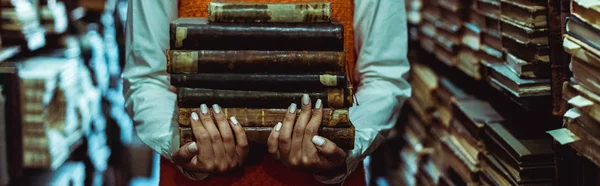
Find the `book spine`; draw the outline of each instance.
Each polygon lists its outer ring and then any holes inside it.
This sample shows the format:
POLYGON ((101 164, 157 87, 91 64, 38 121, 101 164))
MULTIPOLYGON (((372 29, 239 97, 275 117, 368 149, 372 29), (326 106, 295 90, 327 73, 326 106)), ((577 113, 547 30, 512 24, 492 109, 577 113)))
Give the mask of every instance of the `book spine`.
MULTIPOLYGON (((223 108, 222 113, 228 118, 234 115, 243 127, 274 127, 278 122, 282 122, 288 110, 286 109, 262 109, 240 108, 223 108)), ((350 127, 350 122, 347 109, 336 109, 324 108, 323 118, 321 126, 326 127, 350 127)), ((179 113, 178 122, 180 126, 190 126, 190 116, 192 112, 198 113, 201 111, 197 108, 179 108, 179 113)), ((299 114, 300 110, 295 113, 299 114)))
POLYGON ((209 24, 197 23, 172 23, 170 31, 171 38, 170 43, 170 49, 185 50, 267 50, 290 51, 344 51, 344 32, 342 24, 321 24, 299 23, 295 24, 281 23, 213 23, 209 24))
MULTIPOLYGON (((177 100, 179 108, 196 108, 203 104, 218 104, 222 107, 230 107, 267 108, 287 108, 292 103, 300 103, 300 98, 306 93, 300 92, 279 92, 257 91, 229 90, 204 89, 198 88, 179 88, 177 100)), ((346 108, 352 106, 353 96, 344 88, 331 88, 316 92, 305 92, 315 101, 321 98, 324 107, 339 108, 346 108)))
POLYGON ((330 22, 332 13, 331 10, 331 3, 326 2, 304 3, 225 3, 211 2, 208 6, 208 17, 210 22, 286 22, 290 23, 305 22, 317 23, 324 22, 330 22))
MULTIPOLYGON (((355 131, 354 127, 344 128, 333 128, 323 127, 319 129, 318 134, 323 137, 328 139, 335 143, 339 148, 346 150, 350 150, 354 148, 354 136, 355 131)), ((271 127, 243 127, 246 134, 249 144, 267 144, 268 138, 273 128, 271 127)), ((192 129, 188 127, 180 127, 180 145, 184 145, 190 142, 196 141, 192 129)))
POLYGON ((292 73, 325 72, 341 73, 345 72, 345 53, 336 51, 273 51, 231 50, 227 51, 211 50, 167 50, 167 72, 176 74, 183 73, 201 73, 205 72, 216 73, 251 73, 259 70, 266 73, 292 73))
POLYGON ((323 90, 329 87, 347 87, 345 75, 315 74, 298 75, 284 74, 232 74, 210 73, 204 73, 200 74, 170 74, 170 84, 177 87, 202 88, 216 89, 239 90, 266 90, 270 91, 281 90, 298 90, 298 86, 305 90, 323 90))

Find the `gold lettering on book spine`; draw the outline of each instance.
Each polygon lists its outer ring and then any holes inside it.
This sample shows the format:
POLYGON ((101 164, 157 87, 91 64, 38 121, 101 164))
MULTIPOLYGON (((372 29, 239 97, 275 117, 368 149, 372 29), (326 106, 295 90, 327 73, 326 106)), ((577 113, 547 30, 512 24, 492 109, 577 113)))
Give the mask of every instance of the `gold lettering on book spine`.
POLYGON ((171 55, 172 63, 171 61, 172 72, 175 73, 197 73, 198 71, 198 52, 196 51, 171 51, 171 55))

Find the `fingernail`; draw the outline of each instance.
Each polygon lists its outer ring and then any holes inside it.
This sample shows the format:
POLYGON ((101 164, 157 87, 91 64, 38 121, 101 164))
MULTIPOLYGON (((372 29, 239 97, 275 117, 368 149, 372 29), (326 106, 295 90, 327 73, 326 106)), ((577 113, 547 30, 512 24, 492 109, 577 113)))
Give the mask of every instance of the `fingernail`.
POLYGON ((208 108, 206 104, 201 104, 201 105, 200 109, 202 114, 207 114, 208 112, 208 108))
POLYGON ((295 103, 292 103, 289 107, 288 112, 289 110, 289 113, 293 114, 293 112, 294 114, 297 108, 295 107, 297 107, 295 103))
POLYGON ((325 141, 325 139, 319 136, 314 136, 312 139, 312 141, 315 145, 320 146, 324 145, 325 141))
POLYGON ((212 106, 213 110, 216 114, 220 114, 221 113, 221 109, 217 104, 213 104, 212 106))
POLYGON ((199 117, 196 112, 192 112, 191 114, 191 118, 195 121, 198 121, 199 119, 199 117))
POLYGON ((279 132, 282 126, 282 123, 280 122, 279 121, 275 127, 275 131, 279 132))
POLYGON ((231 117, 230 118, 231 122, 235 125, 238 125, 239 123, 235 117, 233 116, 231 117))
POLYGON ((302 98, 302 104, 304 105, 308 105, 310 100, 309 101, 309 97, 308 94, 304 94, 302 98))
POLYGON ((322 100, 320 99, 318 99, 315 104, 315 108, 318 109, 320 109, 322 105, 322 100))
POLYGON ((193 153, 197 152, 198 148, 197 147, 196 142, 192 142, 189 146, 188 144, 187 150, 192 153, 193 153))

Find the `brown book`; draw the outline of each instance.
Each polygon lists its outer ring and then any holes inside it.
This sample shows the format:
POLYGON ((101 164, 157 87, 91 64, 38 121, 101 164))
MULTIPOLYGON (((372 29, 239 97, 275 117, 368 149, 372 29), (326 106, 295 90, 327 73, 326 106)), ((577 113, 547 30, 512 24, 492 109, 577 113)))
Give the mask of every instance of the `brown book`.
POLYGON ((474 51, 469 48, 463 48, 459 51, 458 55, 458 59, 457 68, 459 69, 469 76, 476 80, 480 80, 482 77, 480 71, 480 61, 475 51, 474 51))
POLYGON ((589 0, 574 0, 570 3, 571 5, 571 13, 585 22, 591 25, 597 29, 600 29, 600 7, 597 3, 589 7, 589 0))
POLYGON ((327 2, 301 3, 254 3, 232 2, 210 2, 208 6, 208 18, 210 22, 285 22, 289 23, 308 22, 315 23, 330 22, 332 14, 331 7, 331 3, 327 2))
POLYGON ((469 23, 473 24, 482 30, 485 30, 486 26, 486 16, 474 7, 471 9, 471 13, 469 14, 468 21, 469 23))
MULTIPOLYGON (((441 47, 438 43, 435 48, 434 53, 438 60, 439 60, 448 66, 453 67, 451 66, 455 66, 458 62, 458 56, 457 52, 453 53, 448 51, 447 50, 445 47, 441 47)), ((442 37, 437 37, 440 38, 442 37)))
POLYGON ((433 91, 438 87, 437 80, 437 76, 433 70, 426 66, 418 64, 414 64, 411 73, 411 84, 413 87, 414 96, 415 100, 422 104, 425 109, 429 109, 435 107, 435 103, 433 99, 433 91))
POLYGON ((438 29, 436 30, 437 38, 436 36, 437 46, 441 47, 447 51, 447 52, 455 54, 457 53, 460 47, 461 41, 460 34, 451 32, 447 30, 443 29, 438 29))
POLYGON ((550 83, 549 79, 521 79, 507 67, 503 64, 495 65, 488 65, 489 70, 489 74, 491 83, 501 87, 512 94, 517 97, 540 96, 549 95, 550 91, 550 83))
POLYGON ((501 26, 501 30, 503 37, 507 37, 521 43, 531 44, 540 46, 544 46, 549 44, 548 38, 549 34, 548 28, 538 28, 534 29, 520 25, 514 22, 507 20, 502 20, 501 26))
MULTIPOLYGON (((177 94, 178 94, 177 99, 178 106, 182 108, 197 108, 202 104, 206 104, 210 105, 214 104, 218 104, 223 107, 240 108, 238 107, 259 108, 286 108, 292 103, 300 103, 301 98, 305 92, 281 92, 259 91, 231 90, 204 89, 200 88, 179 88, 177 94)), ((346 108, 351 106, 353 102, 353 96, 349 93, 349 89, 341 88, 329 88, 322 91, 306 92, 311 98, 313 100, 321 99, 324 108, 330 107, 333 108, 346 108)))
POLYGON ((486 150, 483 145, 483 140, 477 139, 469 133, 462 123, 456 120, 453 120, 450 129, 450 133, 453 138, 451 138, 456 144, 460 145, 461 149, 467 156, 469 161, 475 165, 479 165, 478 155, 486 150))
MULTIPOLYGON (((222 108, 222 113, 228 118, 234 115, 243 127, 274 127, 278 122, 282 122, 288 111, 287 109, 265 109, 257 108, 259 109, 245 108, 222 108)), ((326 127, 347 127, 351 126, 347 109, 336 109, 324 108, 323 113, 323 118, 321 126, 326 127)), ((199 108, 178 108, 179 113, 178 122, 180 126, 190 126, 190 116, 192 112, 200 113, 199 108)), ((296 114, 300 114, 300 110, 297 110, 296 114)))
POLYGON ((504 49, 514 55, 523 60, 527 61, 531 63, 544 62, 550 62, 550 46, 540 46, 535 44, 523 42, 514 39, 507 35, 503 35, 502 40, 502 44, 504 49))
MULTIPOLYGON (((335 143, 339 148, 346 150, 350 150, 354 148, 354 136, 355 131, 354 127, 344 128, 335 128, 321 127, 318 133, 319 135, 328 139, 335 143)), ((273 129, 272 127, 244 127, 244 130, 247 136, 248 142, 251 144, 267 144, 268 138, 273 129)), ((180 144, 183 145, 196 140, 193 133, 192 128, 186 127, 180 127, 180 144)))
POLYGON ((483 65, 494 64, 500 64, 504 63, 504 53, 495 49, 492 47, 488 45, 484 44, 482 44, 480 49, 481 50, 477 52, 478 57, 483 65))
POLYGON ((444 0, 442 1, 437 1, 438 4, 440 8, 456 13, 458 13, 467 7, 467 1, 463 0, 444 0))
POLYGON ((268 73, 291 73, 295 74, 302 73, 313 73, 317 72, 326 73, 341 73, 345 72, 345 53, 340 51, 264 51, 242 50, 167 50, 167 72, 175 74, 184 73, 184 74, 193 73, 253 73, 257 71, 268 73))
POLYGON ((481 166, 481 170, 480 179, 482 175, 484 178, 479 180, 483 182, 489 182, 485 185, 495 186, 508 185, 517 185, 510 176, 508 172, 498 161, 495 157, 490 154, 480 154, 481 166))
POLYGON ((588 115, 593 118, 597 121, 600 121, 600 96, 586 89, 580 85, 573 83, 565 82, 563 85, 563 99, 567 100, 570 104, 577 108, 583 113, 588 115), (572 99, 577 97, 577 99, 573 100, 572 99))
POLYGON ((467 47, 474 51, 478 51, 480 47, 481 41, 481 35, 480 37, 481 32, 480 27, 479 27, 474 24, 469 23, 465 23, 464 26, 467 29, 464 29, 461 39, 461 43, 462 45, 467 47))
POLYGON ((510 21, 522 26, 532 28, 540 28, 547 27, 547 8, 544 4, 537 2, 526 0, 502 0, 501 5, 501 17, 502 21, 510 21))
MULTIPOLYGON (((502 44, 502 34, 501 36, 500 32, 482 32, 481 35, 481 39, 482 45, 485 45, 492 48, 500 53, 504 50, 502 44)), ((501 58, 503 56, 501 55, 495 55, 501 58)))
POLYGON ((443 105, 450 107, 455 100, 459 100, 468 99, 472 97, 469 95, 463 90, 457 86, 451 81, 448 79, 444 77, 440 77, 439 80, 439 85, 435 92, 436 97, 440 100, 443 105))
POLYGON ((575 120, 566 119, 564 124, 565 128, 569 129, 573 134, 580 138, 579 140, 569 144, 572 148, 576 150, 578 154, 588 159, 597 166, 600 166, 600 155, 597 150, 600 148, 600 145, 598 136, 593 135, 589 132, 587 128, 575 120))
POLYGON ((235 90, 253 90, 276 91, 296 91, 301 90, 323 90, 327 88, 342 87, 348 87, 346 76, 342 74, 341 75, 323 74, 246 74, 224 73, 200 73, 198 74, 170 74, 170 84, 177 87, 200 88, 216 89, 235 90))
POLYGON ((436 42, 434 38, 425 37, 421 37, 419 41, 420 42, 420 46, 426 51, 430 53, 434 53, 436 48, 436 42))
POLYGON ((410 98, 409 100, 408 98, 408 103, 414 112, 424 124, 429 125, 430 125, 433 119, 433 115, 432 114, 434 110, 430 109, 426 109, 422 107, 422 104, 421 104, 416 101, 415 102, 415 98, 410 98))
POLYGON ((565 34, 564 37, 563 42, 563 46, 566 52, 570 54, 574 57, 586 63, 595 67, 600 68, 600 50, 597 50, 586 43, 578 39, 573 37, 570 35, 565 34))
POLYGON ((600 83, 600 68, 593 66, 581 61, 578 59, 574 57, 572 57, 571 63, 571 67, 573 74, 573 76, 576 82, 586 89, 598 95, 600 95, 600 85, 597 83, 600 83))
POLYGON ((565 30, 566 28, 566 33, 576 38, 597 50, 600 50, 600 28, 596 28, 589 24, 574 16, 573 16, 566 18, 565 30))
POLYGON ((440 9, 438 5, 430 2, 429 3, 427 6, 425 6, 422 12, 423 16, 424 17, 422 18, 431 23, 435 23, 438 22, 441 16, 440 9))
POLYGON ((500 0, 474 0, 474 8, 475 6, 477 12, 479 12, 488 17, 496 19, 499 19, 500 13, 500 0))
POLYGON ((466 19, 462 14, 453 12, 449 10, 440 7, 439 12, 440 10, 440 15, 441 17, 437 20, 435 21, 436 25, 439 29, 445 30, 450 33, 458 34, 458 33, 461 29, 466 19))
MULTIPOLYGON (((600 137, 600 122, 596 120, 587 114, 583 113, 582 111, 575 107, 570 109, 573 111, 579 114, 579 116, 572 120, 586 130, 586 132, 593 136, 600 137)), ((563 121, 566 119, 571 119, 569 118, 564 117, 563 121)))
POLYGON ((342 23, 324 24, 298 23, 293 24, 287 23, 212 23, 208 24, 208 20, 204 18, 180 18, 171 22, 170 35, 170 48, 180 50, 270 50, 293 51, 344 51, 344 34, 342 23))
POLYGON ((483 135, 484 130, 486 123, 495 122, 499 122, 504 121, 504 118, 487 102, 476 99, 465 99, 455 101, 452 108, 454 118, 462 124, 466 130, 472 135, 475 140, 481 139, 483 135))
POLYGON ((519 58, 509 53, 506 53, 506 59, 507 67, 508 67, 521 78, 550 78, 551 74, 550 64, 546 63, 530 63, 519 58))
POLYGON ((441 139, 442 148, 445 155, 446 161, 449 167, 456 172, 461 179, 469 185, 476 185, 477 180, 477 175, 480 171, 478 167, 467 160, 467 155, 462 152, 459 146, 457 146, 451 139, 450 141, 450 136, 446 136, 441 139))

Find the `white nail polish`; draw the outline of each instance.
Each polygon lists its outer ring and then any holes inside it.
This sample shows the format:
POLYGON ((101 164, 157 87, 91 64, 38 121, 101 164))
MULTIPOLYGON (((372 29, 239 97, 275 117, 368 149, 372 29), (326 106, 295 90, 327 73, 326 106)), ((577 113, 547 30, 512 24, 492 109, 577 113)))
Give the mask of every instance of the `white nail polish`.
POLYGON ((316 145, 319 146, 321 146, 325 144, 325 139, 319 136, 315 136, 312 138, 312 142, 316 145))
POLYGON ((310 100, 308 94, 304 94, 302 97, 302 104, 304 105, 308 105, 310 100))
POLYGON ((230 118, 231 121, 234 125, 238 125, 239 123, 237 119, 233 116, 231 117, 230 118))
POLYGON ((208 112, 208 108, 206 104, 201 104, 200 109, 202 114, 207 114, 208 112))
POLYGON ((322 100, 320 99, 318 99, 315 104, 315 109, 320 109, 322 106, 322 100))
POLYGON ((199 117, 196 112, 192 112, 191 114, 191 118, 195 121, 198 121, 199 119, 199 117))
POLYGON ((197 147, 196 142, 193 142, 189 145, 188 145, 187 149, 190 153, 194 153, 197 152, 198 148, 197 147))
POLYGON ((298 106, 294 103, 292 103, 289 107, 288 109, 289 113, 294 114, 295 113, 297 108, 296 107, 298 106))
POLYGON ((275 127, 275 131, 279 132, 281 129, 282 125, 281 121, 280 123, 279 121, 275 127))
POLYGON ((213 110, 216 114, 220 114, 221 113, 221 109, 220 106, 217 105, 217 104, 213 104, 215 105, 212 105, 213 110))

